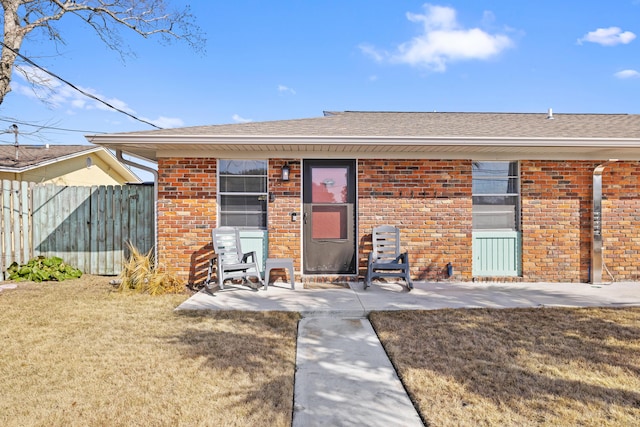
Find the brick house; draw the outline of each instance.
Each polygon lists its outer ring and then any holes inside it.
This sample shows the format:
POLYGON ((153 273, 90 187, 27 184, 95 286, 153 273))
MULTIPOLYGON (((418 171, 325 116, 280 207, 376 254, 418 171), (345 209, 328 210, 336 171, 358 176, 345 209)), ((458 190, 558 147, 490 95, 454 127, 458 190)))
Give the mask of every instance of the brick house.
POLYGON ((256 246, 265 256, 293 258, 298 277, 362 277, 374 225, 398 225, 410 256, 412 277, 416 280, 441 280, 447 278, 447 264, 451 263, 454 280, 480 280, 565 282, 640 281, 640 116, 621 114, 549 114, 488 113, 328 112, 318 118, 208 126, 88 136, 92 143, 158 162, 157 247, 160 262, 173 268, 191 283, 202 280, 203 263, 210 253, 211 228, 226 225, 242 227, 246 244, 256 246))

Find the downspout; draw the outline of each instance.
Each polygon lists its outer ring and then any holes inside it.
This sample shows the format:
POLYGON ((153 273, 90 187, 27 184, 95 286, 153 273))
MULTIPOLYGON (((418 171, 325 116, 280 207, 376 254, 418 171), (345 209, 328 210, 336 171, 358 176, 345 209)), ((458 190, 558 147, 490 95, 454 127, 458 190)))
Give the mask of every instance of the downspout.
POLYGON ((618 161, 618 159, 611 159, 606 162, 599 165, 593 170, 593 187, 592 210, 592 240, 591 251, 590 280, 592 284, 602 284, 603 256, 602 231, 602 175, 605 168, 609 163, 618 161))
POLYGON ((158 241, 158 214, 157 210, 158 194, 158 174, 157 170, 145 165, 140 164, 124 158, 122 150, 116 150, 116 158, 123 163, 129 166, 137 168, 149 172, 153 175, 154 179, 154 195, 153 206, 154 218, 153 222, 154 226, 153 246, 154 250, 154 266, 157 267, 158 263, 158 249, 157 245, 158 241))

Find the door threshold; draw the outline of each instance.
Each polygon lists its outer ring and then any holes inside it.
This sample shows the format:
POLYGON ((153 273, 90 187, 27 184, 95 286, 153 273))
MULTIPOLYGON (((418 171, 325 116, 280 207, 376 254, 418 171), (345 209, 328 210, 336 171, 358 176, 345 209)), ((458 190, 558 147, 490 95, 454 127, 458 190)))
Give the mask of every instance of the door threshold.
POLYGON ((349 288, 349 283, 355 282, 359 282, 359 276, 356 274, 345 275, 335 274, 306 274, 302 276, 301 280, 305 289, 330 289, 349 288))

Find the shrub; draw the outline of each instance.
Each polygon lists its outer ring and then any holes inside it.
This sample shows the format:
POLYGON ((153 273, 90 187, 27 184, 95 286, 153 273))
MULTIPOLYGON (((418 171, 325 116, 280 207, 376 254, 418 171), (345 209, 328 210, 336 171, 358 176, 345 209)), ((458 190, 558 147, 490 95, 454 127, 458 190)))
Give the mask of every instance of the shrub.
POLYGON ((140 252, 136 247, 129 243, 127 243, 130 253, 130 255, 119 277, 120 281, 118 290, 123 291, 130 290, 153 295, 158 295, 170 293, 180 293, 184 291, 184 287, 179 279, 173 275, 154 265, 152 250, 145 254, 140 252))
POLYGON ((39 256, 30 260, 27 264, 19 265, 14 261, 7 270, 8 276, 8 280, 41 282, 44 281, 62 281, 68 279, 79 278, 83 275, 80 270, 64 263, 63 259, 58 257, 49 257, 39 256))

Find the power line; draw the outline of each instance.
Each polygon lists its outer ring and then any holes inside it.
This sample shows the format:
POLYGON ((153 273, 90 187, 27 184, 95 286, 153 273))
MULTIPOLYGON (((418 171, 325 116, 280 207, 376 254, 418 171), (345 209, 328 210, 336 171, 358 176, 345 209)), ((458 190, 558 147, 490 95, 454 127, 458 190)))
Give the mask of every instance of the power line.
POLYGON ((162 129, 162 128, 146 120, 140 118, 132 114, 114 106, 103 100, 79 88, 70 82, 50 71, 42 67, 12 48, 8 46, 2 41, 0 42, 3 46, 21 58, 26 62, 49 75, 59 80, 85 96, 103 104, 104 105, 112 109, 128 116, 138 121, 149 125, 158 129, 162 129))
POLYGON ((72 129, 62 128, 44 125, 38 125, 31 123, 13 119, 6 119, 0 118, 2 122, 14 123, 26 126, 35 127, 39 129, 56 130, 68 132, 88 133, 95 134, 104 134, 108 132, 99 131, 85 130, 72 129))

